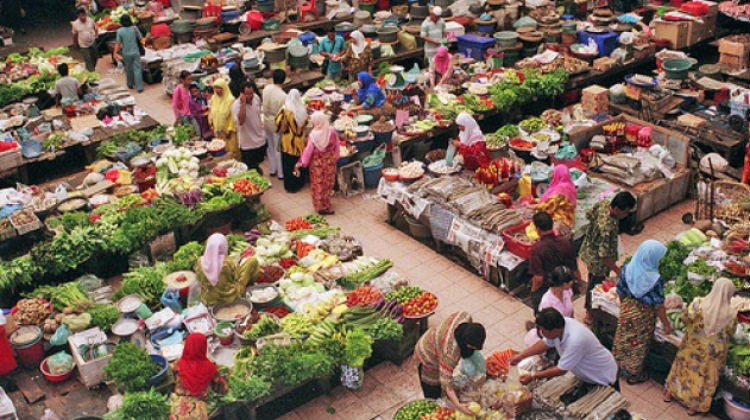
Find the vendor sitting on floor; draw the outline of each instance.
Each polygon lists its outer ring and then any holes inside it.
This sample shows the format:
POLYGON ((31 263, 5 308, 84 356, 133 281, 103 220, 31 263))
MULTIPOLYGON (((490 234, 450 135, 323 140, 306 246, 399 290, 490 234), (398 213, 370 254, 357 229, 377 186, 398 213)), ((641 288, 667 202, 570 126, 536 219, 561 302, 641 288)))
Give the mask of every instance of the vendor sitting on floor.
POLYGON ((196 263, 195 271, 201 283, 201 295, 203 303, 210 305, 233 302, 244 295, 247 285, 255 281, 257 277, 259 269, 257 260, 254 256, 237 258, 228 255, 228 240, 223 234, 215 233, 208 238, 204 254, 196 263))
POLYGON ((359 88, 356 93, 355 100, 357 106, 354 110, 370 110, 381 107, 386 104, 386 96, 377 84, 375 78, 367 72, 362 71, 357 76, 358 78, 359 88))
POLYGON ((208 419, 209 414, 205 400, 210 391, 221 393, 226 392, 227 385, 225 380, 218 372, 217 366, 207 358, 207 338, 201 333, 191 333, 185 341, 183 351, 180 359, 172 365, 175 375, 175 389, 170 401, 170 420, 177 420, 184 419, 197 420, 208 419))
POLYGON ((491 160, 487 150, 484 136, 475 119, 463 111, 457 116, 456 120, 459 130, 459 137, 453 141, 452 145, 463 158, 465 168, 472 171, 480 167, 486 166, 491 160))
POLYGON ((57 66, 57 70, 61 77, 56 81, 53 89, 53 93, 56 100, 56 104, 59 105, 65 100, 69 100, 71 103, 79 100, 82 93, 81 84, 76 78, 69 76, 69 68, 67 64, 63 63, 57 66))
POLYGON ((599 341, 592 331, 575 319, 563 317, 557 309, 550 307, 539 312, 536 317, 536 327, 542 339, 512 358, 509 363, 514 366, 526 358, 544 353, 554 347, 557 351, 560 358, 556 366, 521 377, 521 383, 526 384, 533 380, 561 376, 569 370, 580 380, 588 384, 612 386, 619 391, 618 374, 618 367, 613 356, 599 341))
POLYGON ((447 48, 441 46, 437 50, 435 55, 431 61, 430 60, 429 73, 430 87, 434 88, 436 86, 449 83, 453 76, 453 67, 451 64, 452 57, 447 48))

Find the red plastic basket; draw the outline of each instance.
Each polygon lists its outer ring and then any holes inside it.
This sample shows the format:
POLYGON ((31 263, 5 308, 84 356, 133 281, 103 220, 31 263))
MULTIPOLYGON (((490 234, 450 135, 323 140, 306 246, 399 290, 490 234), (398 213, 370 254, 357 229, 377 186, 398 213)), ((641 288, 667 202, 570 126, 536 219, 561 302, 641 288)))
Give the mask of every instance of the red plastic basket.
POLYGON ((550 156, 550 161, 553 167, 556 165, 564 165, 570 169, 575 168, 585 172, 586 166, 583 162, 581 157, 579 156, 572 160, 558 159, 553 156, 550 156))
POLYGON ((505 249, 525 260, 529 258, 530 252, 532 245, 516 240, 513 234, 524 231, 531 221, 527 221, 515 226, 504 230, 502 234, 505 244, 505 249))

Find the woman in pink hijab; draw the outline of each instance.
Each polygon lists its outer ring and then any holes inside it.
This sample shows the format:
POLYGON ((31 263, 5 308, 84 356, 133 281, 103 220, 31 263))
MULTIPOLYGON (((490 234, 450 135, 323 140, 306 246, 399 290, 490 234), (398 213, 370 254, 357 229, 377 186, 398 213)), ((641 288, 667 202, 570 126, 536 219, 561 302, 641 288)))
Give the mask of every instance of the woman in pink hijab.
POLYGON ((229 255, 227 238, 218 232, 208 238, 205 250, 203 254, 196 263, 195 271, 201 284, 201 295, 203 303, 207 305, 214 305, 220 303, 230 303, 243 296, 248 283, 254 283, 257 278, 259 268, 257 260, 253 257, 246 258, 241 255, 229 255))
POLYGON ((547 212, 553 218, 560 233, 564 234, 574 227, 575 219, 575 212, 577 201, 577 190, 571 178, 569 170, 565 165, 556 165, 553 172, 552 181, 546 192, 540 197, 537 209, 547 212))
POLYGON ((331 197, 335 183, 336 163, 339 157, 339 137, 334 128, 330 126, 329 118, 323 111, 317 111, 312 115, 310 120, 313 128, 308 137, 308 141, 300 160, 296 165, 295 170, 297 171, 302 167, 309 167, 312 200, 315 211, 323 215, 329 215, 335 213, 331 208, 331 197))
POLYGON ((451 64, 452 57, 446 48, 441 46, 437 49, 436 53, 430 63, 429 72, 430 80, 430 84, 433 88, 438 85, 448 82, 453 77, 453 68, 451 64))

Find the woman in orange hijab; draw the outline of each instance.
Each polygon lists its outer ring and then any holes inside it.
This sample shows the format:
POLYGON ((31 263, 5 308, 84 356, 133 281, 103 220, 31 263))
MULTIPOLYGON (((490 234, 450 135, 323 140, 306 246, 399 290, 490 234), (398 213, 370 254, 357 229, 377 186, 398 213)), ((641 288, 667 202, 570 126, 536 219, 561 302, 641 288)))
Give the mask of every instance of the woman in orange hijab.
POLYGON ((181 357, 177 363, 172 366, 175 373, 175 390, 171 399, 170 420, 196 419, 194 420, 209 419, 205 399, 211 391, 222 393, 226 391, 226 381, 218 374, 218 370, 215 364, 207 358, 207 340, 204 334, 198 333, 192 333, 186 339, 181 357))

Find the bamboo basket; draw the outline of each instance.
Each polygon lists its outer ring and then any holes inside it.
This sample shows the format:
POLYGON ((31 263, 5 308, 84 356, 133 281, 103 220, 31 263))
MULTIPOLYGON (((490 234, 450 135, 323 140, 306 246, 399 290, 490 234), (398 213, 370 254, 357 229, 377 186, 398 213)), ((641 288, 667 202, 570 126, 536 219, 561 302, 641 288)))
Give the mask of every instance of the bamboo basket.
POLYGON ((714 212, 714 216, 724 220, 729 223, 740 223, 750 220, 750 213, 741 206, 750 199, 750 186, 742 183, 730 180, 719 180, 713 182, 714 196, 723 195, 726 199, 725 203, 730 203, 719 205, 715 204, 714 212))

